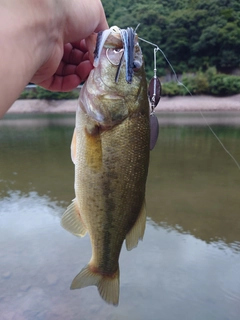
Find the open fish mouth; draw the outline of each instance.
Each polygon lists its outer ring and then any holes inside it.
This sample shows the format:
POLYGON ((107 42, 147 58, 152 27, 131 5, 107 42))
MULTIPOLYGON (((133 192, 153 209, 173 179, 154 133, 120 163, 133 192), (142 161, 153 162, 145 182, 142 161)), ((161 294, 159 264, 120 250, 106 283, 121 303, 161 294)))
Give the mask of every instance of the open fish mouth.
POLYGON ((134 61, 134 56, 135 52, 134 50, 136 33, 133 28, 130 27, 126 29, 121 29, 115 26, 102 32, 99 32, 98 34, 95 52, 94 53, 94 67, 98 67, 100 57, 103 47, 112 48, 118 51, 121 55, 119 61, 117 70, 115 78, 115 82, 118 82, 120 72, 124 59, 125 61, 125 78, 128 84, 132 83, 134 69, 139 67, 139 63, 136 61, 134 61))

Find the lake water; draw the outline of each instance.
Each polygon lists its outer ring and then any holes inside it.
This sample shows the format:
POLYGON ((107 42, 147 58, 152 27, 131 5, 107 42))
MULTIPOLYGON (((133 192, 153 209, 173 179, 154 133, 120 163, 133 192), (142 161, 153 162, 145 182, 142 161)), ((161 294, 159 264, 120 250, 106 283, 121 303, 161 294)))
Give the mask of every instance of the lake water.
MULTIPOLYGON (((148 219, 144 239, 136 248, 129 252, 123 247, 120 258, 120 301, 118 307, 109 306, 100 298, 96 286, 73 291, 69 290, 70 283, 75 276, 90 259, 91 248, 88 236, 81 239, 73 236, 60 227, 60 217, 74 196, 73 187, 73 167, 69 151, 74 123, 74 115, 6 115, 0 122, 0 320, 7 320, 123 320, 180 320, 238 320, 240 316, 240 171, 212 134, 198 113, 159 114, 160 134, 156 148, 152 152, 147 187, 147 205, 148 219)), ((205 113, 207 120, 223 143, 239 162, 240 160, 240 113, 205 113)))

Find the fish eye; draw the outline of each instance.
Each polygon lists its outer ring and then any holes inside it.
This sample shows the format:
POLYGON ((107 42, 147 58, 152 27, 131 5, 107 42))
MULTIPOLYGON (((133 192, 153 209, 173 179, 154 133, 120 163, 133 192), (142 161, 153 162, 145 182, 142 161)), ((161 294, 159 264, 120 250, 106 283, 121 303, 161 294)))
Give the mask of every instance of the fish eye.
POLYGON ((122 57, 123 53, 124 50, 122 49, 114 49, 108 48, 106 51, 106 56, 109 62, 113 65, 118 66, 122 57))

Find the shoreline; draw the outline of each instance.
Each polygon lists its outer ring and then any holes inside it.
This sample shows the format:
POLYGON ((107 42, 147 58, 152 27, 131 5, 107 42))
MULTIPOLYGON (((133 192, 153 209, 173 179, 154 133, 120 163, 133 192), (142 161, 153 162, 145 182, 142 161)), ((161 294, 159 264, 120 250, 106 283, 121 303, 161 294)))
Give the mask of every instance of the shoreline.
MULTIPOLYGON (((158 105, 155 110, 157 112, 180 112, 189 111, 193 112, 206 111, 240 111, 240 94, 228 97, 216 97, 204 95, 198 96, 188 96, 166 97, 162 97, 158 105)), ((8 114, 40 113, 75 113, 76 111, 78 100, 45 100, 29 99, 27 100, 16 100, 7 113, 8 114)))

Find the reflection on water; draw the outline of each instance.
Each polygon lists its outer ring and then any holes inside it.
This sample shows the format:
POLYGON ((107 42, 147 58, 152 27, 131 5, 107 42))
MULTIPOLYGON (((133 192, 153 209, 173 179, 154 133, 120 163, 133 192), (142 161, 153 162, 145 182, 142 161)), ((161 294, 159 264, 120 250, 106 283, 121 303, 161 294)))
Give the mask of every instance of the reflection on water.
POLYGON ((54 116, 38 115, 33 118, 31 117, 26 118, 21 116, 15 120, 16 116, 10 116, 5 120, 0 120, 0 183, 2 182, 0 189, 2 195, 9 190, 20 190, 25 193, 32 191, 36 191, 41 195, 47 195, 54 200, 65 201, 69 204, 69 199, 73 198, 73 186, 72 182, 73 176, 73 166, 70 160, 70 146, 74 123, 74 117, 65 115, 54 116))
MULTIPOLYGON (((187 232, 207 242, 217 241, 226 243, 236 250, 240 250, 240 172, 236 165, 207 128, 196 126, 177 126, 167 125, 161 128, 160 137, 156 150, 152 153, 148 182, 148 203, 151 207, 150 213, 151 217, 157 224, 183 232, 187 232)), ((234 157, 240 162, 240 118, 235 117, 234 124, 238 118, 239 127, 234 127, 215 125, 211 125, 215 132, 234 157)))
MULTIPOLYGON (((176 120, 176 114, 162 115, 159 141, 151 156, 147 192, 148 221, 144 241, 135 249, 128 253, 124 246, 120 257, 121 281, 120 305, 117 309, 102 302, 95 287, 91 287, 76 291, 68 290, 72 279, 89 260, 91 252, 89 237, 78 239, 60 228, 60 216, 73 197, 73 166, 70 159, 69 150, 74 122, 73 116, 62 116, 8 117, 0 122, 0 310, 1 320, 10 319, 18 320, 87 319, 177 319, 232 319, 239 319, 240 309, 240 226, 239 207, 240 175, 238 169, 206 127, 199 125, 197 117, 178 115, 180 124, 176 120), (195 122, 194 126, 186 119, 188 117, 195 122)), ((213 123, 214 129, 223 142, 239 161, 240 157, 240 126, 239 115, 234 115, 234 125, 213 123)))

